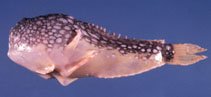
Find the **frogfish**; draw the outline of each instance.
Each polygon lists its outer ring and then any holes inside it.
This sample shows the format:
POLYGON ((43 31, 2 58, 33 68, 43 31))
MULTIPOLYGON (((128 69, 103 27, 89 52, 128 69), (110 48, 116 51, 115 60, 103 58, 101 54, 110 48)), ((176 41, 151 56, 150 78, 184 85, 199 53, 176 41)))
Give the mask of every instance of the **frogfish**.
POLYGON ((64 86, 68 85, 79 78, 89 77, 104 78, 114 78, 130 76, 142 73, 162 66, 166 64, 173 65, 177 65, 186 66, 207 58, 206 56, 202 55, 196 55, 196 53, 203 52, 207 50, 197 45, 187 43, 175 44, 167 43, 163 40, 146 40, 123 37, 118 34, 108 32, 106 29, 93 24, 78 20, 71 16, 64 14, 48 14, 31 18, 24 18, 19 21, 15 26, 11 28, 9 38, 9 45, 8 56, 11 60, 37 74, 45 79, 56 79, 64 86))

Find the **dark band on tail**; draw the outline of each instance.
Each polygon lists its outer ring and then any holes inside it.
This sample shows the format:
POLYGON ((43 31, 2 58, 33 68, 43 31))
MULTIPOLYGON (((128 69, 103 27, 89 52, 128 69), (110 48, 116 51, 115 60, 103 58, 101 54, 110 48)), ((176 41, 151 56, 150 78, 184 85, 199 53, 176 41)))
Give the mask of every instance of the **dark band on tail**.
POLYGON ((163 47, 162 51, 162 55, 165 61, 167 62, 171 61, 174 57, 174 49, 172 44, 164 44, 163 47))

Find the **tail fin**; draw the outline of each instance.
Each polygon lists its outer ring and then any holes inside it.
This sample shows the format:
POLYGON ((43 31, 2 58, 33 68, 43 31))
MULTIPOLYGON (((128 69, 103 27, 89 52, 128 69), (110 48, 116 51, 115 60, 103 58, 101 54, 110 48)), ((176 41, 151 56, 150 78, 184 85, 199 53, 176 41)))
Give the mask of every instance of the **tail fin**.
POLYGON ((193 64, 201 60, 203 60, 207 58, 207 56, 201 55, 197 55, 194 53, 198 53, 206 51, 208 49, 202 48, 199 46, 191 44, 173 44, 174 50, 174 58, 169 62, 167 64, 183 65, 185 66, 188 65, 193 64))

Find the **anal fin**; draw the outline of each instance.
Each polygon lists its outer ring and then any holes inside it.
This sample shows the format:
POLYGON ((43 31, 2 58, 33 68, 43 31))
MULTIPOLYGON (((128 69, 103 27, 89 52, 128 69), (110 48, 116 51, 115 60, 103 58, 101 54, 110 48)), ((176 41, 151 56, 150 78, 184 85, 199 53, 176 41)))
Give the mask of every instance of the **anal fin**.
POLYGON ((52 74, 59 82, 59 83, 63 85, 64 86, 66 86, 77 80, 79 78, 74 78, 64 77, 58 74, 58 73, 54 73, 52 74))

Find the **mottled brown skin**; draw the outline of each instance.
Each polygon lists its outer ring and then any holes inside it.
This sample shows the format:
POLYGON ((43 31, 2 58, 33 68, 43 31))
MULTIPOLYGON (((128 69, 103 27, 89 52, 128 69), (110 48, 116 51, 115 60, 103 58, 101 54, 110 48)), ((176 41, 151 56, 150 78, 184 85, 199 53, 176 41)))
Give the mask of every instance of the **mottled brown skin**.
POLYGON ((9 40, 9 47, 8 56, 15 62, 21 65, 38 74, 42 77, 47 79, 50 78, 57 78, 62 85, 67 85, 76 80, 77 78, 86 77, 110 78, 134 75, 145 72, 154 68, 162 66, 167 63, 172 64, 185 65, 192 64, 207 57, 200 55, 195 55, 193 54, 207 50, 202 48, 198 46, 190 44, 165 44, 165 40, 139 40, 133 39, 121 38, 120 35, 117 36, 109 34, 104 28, 100 27, 84 22, 77 20, 70 16, 62 14, 49 14, 49 15, 34 17, 36 18, 25 18, 18 22, 16 26, 11 29, 9 40))

